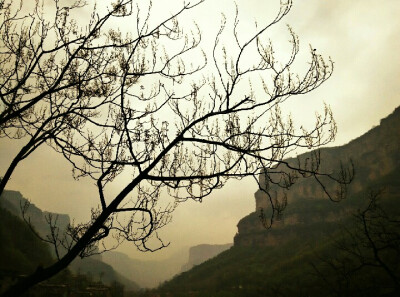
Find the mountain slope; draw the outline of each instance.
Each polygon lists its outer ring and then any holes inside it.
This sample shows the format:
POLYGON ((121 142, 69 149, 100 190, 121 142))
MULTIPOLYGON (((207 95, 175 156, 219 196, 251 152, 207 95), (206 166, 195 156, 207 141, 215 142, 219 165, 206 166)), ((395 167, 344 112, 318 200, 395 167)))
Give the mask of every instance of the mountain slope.
POLYGON ((38 268, 38 266, 44 266, 52 263, 52 258, 48 246, 35 236, 27 225, 18 218, 5 209, 0 208, 0 238, 1 242, 0 247, 0 271, 12 274, 27 274, 32 272, 38 268))
POLYGON ((26 220, 29 220, 36 230, 40 236, 45 237, 50 234, 50 230, 49 226, 47 222, 47 218, 49 215, 57 218, 57 226, 60 230, 64 230, 70 222, 70 217, 66 214, 60 214, 43 211, 37 207, 27 199, 23 197, 23 195, 19 191, 5 190, 2 194, 0 201, 0 207, 7 209, 11 213, 22 220, 22 209, 27 205, 25 216, 26 220))
POLYGON ((145 288, 153 288, 157 286, 161 283, 172 278, 175 275, 181 271, 181 268, 187 258, 186 251, 182 251, 165 260, 159 261, 144 261, 131 258, 125 254, 119 252, 111 251, 102 255, 104 262, 114 267, 120 274, 129 279, 134 279, 139 286, 145 288))
POLYGON ((153 288, 170 279, 177 274, 183 271, 186 271, 194 266, 204 262, 231 247, 233 244, 217 245, 210 245, 205 244, 189 248, 189 253, 186 249, 177 253, 168 259, 155 261, 144 261, 130 258, 128 255, 120 252, 111 251, 104 254, 102 256, 103 261, 113 266, 117 272, 129 279, 133 279, 143 288, 153 288))
MULTIPOLYGON (((22 221, 22 214, 21 209, 28 201, 20 192, 16 191, 5 190, 0 200, 0 224, 0 239, 3 243, 0 247, 0 254, 4 260, 0 261, 0 269, 7 271, 16 271, 23 274, 31 272, 39 266, 37 265, 46 266, 55 260, 55 254, 53 248, 36 237, 24 221, 22 221)), ((109 285, 115 281, 119 282, 128 290, 138 290, 139 286, 134 281, 123 276, 116 272, 113 267, 103 262, 102 262, 101 255, 83 259, 78 258, 73 261, 69 267, 73 273, 89 275, 97 281, 101 279, 104 283, 109 285)), ((70 222, 69 215, 52 213, 43 211, 34 205, 30 203, 26 213, 26 218, 30 220, 32 226, 39 235, 45 238, 49 233, 50 228, 46 220, 46 216, 51 215, 57 218, 57 226, 63 231, 70 222)))
POLYGON ((135 291, 140 288, 138 284, 130 279, 124 276, 119 273, 110 265, 106 263, 99 259, 94 259, 91 257, 87 258, 74 260, 69 267, 73 273, 77 274, 81 274, 89 276, 95 281, 100 281, 107 285, 111 285, 115 281, 123 285, 125 290, 130 291, 135 291))
MULTIPOLYGON (((400 108, 398 108, 390 115, 381 121, 381 124, 349 143, 341 147, 325 148, 321 149, 322 167, 329 171, 339 167, 341 161, 345 162, 351 159, 355 168, 355 176, 348 193, 349 198, 337 203, 333 203, 328 199, 319 185, 313 179, 300 179, 287 191, 272 186, 270 191, 282 196, 284 191, 287 196, 288 205, 283 214, 281 221, 275 221, 273 229, 278 229, 290 225, 305 224, 326 221, 337 221, 358 209, 362 203, 362 197, 361 193, 369 187, 378 188, 382 186, 386 188, 386 196, 396 195, 397 191, 394 187, 399 183, 395 179, 399 177, 400 171, 400 108)), ((272 212, 266 194, 259 190, 255 193, 256 205, 255 211, 238 222, 238 234, 234 237, 235 245, 271 245, 279 242, 268 231, 259 222, 261 208, 268 218, 272 212)), ((327 181, 326 186, 334 193, 334 185, 327 181)), ((307 153, 298 157, 303 160, 311 154, 307 153)), ((288 159, 287 162, 295 162, 295 159, 288 159)), ((259 182, 263 180, 262 175, 259 182)))
MULTIPOLYGON (((355 179, 347 199, 337 203, 332 202, 322 195, 322 191, 309 180, 302 180, 293 186, 288 194, 289 203, 282 220, 274 223, 272 229, 267 230, 261 225, 259 217, 259 207, 269 208, 260 192, 256 192, 257 207, 255 212, 244 218, 238 224, 238 233, 235 237, 234 247, 187 272, 181 274, 146 296, 214 296, 247 296, 397 296, 391 279, 381 266, 362 262, 374 253, 365 242, 358 242, 359 245, 351 246, 358 237, 352 237, 358 224, 353 215, 358 209, 364 209, 369 202, 366 197, 370 189, 384 189, 380 202, 395 223, 400 217, 400 107, 380 122, 382 124, 342 147, 328 148, 322 150, 323 166, 334 166, 338 160, 351 157, 354 161, 356 173, 355 179), (347 249, 358 248, 366 257, 360 259, 340 248, 339 242, 347 242, 347 249), (356 269, 351 267, 359 260, 362 265, 356 269)), ((394 230, 393 254, 384 254, 396 264, 400 256, 400 230, 394 230)), ((395 265, 396 278, 400 281, 400 267, 395 265)))
POLYGON ((187 263, 183 266, 182 267, 182 272, 190 269, 195 266, 200 264, 216 256, 226 250, 230 248, 233 244, 229 243, 229 244, 216 245, 206 244, 199 245, 191 247, 189 250, 189 259, 187 263))

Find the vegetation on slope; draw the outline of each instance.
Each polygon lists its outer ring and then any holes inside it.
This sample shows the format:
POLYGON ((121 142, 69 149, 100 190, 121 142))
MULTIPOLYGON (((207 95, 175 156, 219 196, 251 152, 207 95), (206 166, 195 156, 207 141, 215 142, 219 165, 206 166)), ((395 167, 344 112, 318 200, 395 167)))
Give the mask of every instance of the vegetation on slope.
POLYGON ((238 224, 239 234, 235 239, 235 246, 229 250, 187 272, 180 274, 154 291, 143 292, 142 296, 164 296, 175 297, 184 296, 231 297, 274 296, 400 296, 400 160, 399 156, 400 148, 400 107, 393 114, 381 121, 381 125, 346 145, 345 150, 341 147, 325 149, 325 155, 331 155, 333 161, 348 156, 355 156, 356 177, 354 186, 348 198, 338 203, 319 199, 319 193, 306 180, 294 187, 291 194, 293 197, 284 212, 284 219, 291 218, 291 222, 282 223, 267 230, 261 227, 259 214, 255 212, 244 218, 238 224), (374 201, 368 194, 382 190, 379 201, 374 201))
MULTIPOLYGON (((360 243, 355 247, 361 249, 362 253, 366 255, 364 259, 353 258, 348 251, 338 248, 342 242, 351 247, 354 243, 348 233, 354 231, 356 222, 351 218, 341 222, 340 228, 336 223, 325 223, 309 225, 308 228, 291 226, 293 233, 297 232, 297 236, 292 236, 291 240, 275 246, 259 247, 234 247, 213 259, 202 264, 185 273, 179 275, 159 288, 157 292, 161 296, 231 296, 322 296, 396 296, 392 280, 375 262, 368 266, 358 268, 359 262, 366 260, 372 251, 360 243)), ((393 263, 393 258, 397 256, 397 262, 400 255, 399 249, 393 256, 388 253, 383 253, 386 262, 393 263)), ((396 248, 400 248, 400 242, 396 241, 396 248)), ((146 296, 152 296, 156 292, 151 292, 146 296)), ((399 270, 396 277, 400 279, 399 270)), ((283 228, 280 232, 288 232, 283 228)))
POLYGON ((1 259, 0 264, 0 270, 23 274, 32 272, 40 266, 48 265, 53 260, 47 245, 36 237, 25 223, 5 209, 0 208, 0 237, 1 241, 0 250, 0 255, 1 259))

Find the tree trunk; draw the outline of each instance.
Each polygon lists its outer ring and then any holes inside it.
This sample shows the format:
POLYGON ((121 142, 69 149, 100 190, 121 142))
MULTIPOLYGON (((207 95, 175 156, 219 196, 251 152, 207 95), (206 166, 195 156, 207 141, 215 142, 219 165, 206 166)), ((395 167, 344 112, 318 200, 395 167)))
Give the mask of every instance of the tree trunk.
POLYGON ((1 297, 15 297, 19 296, 33 286, 55 275, 67 267, 80 253, 88 245, 90 241, 103 226, 104 223, 107 219, 117 208, 120 203, 139 183, 143 178, 143 173, 125 187, 113 201, 105 208, 94 222, 85 233, 68 252, 67 254, 54 264, 46 268, 35 271, 34 273, 25 278, 21 279, 15 284, 10 287, 4 292, 2 293, 1 297))

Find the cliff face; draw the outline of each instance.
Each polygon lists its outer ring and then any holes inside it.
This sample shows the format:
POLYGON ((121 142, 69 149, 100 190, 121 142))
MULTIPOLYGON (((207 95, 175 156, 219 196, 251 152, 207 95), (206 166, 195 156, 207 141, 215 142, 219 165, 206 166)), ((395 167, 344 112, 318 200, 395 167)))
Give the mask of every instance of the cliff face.
MULTIPOLYGON (((400 177, 400 106, 390 115, 381 121, 379 126, 375 127, 363 135, 343 146, 321 149, 321 168, 328 172, 340 167, 340 160, 345 164, 351 159, 355 168, 355 177, 349 189, 348 198, 340 203, 332 203, 315 180, 307 179, 300 179, 286 192, 288 203, 281 220, 274 222, 271 230, 265 230, 259 219, 261 208, 267 216, 271 213, 269 202, 265 193, 259 190, 255 193, 256 205, 256 211, 238 222, 238 232, 234 240, 236 246, 274 246, 287 240, 296 235, 299 226, 305 226, 319 222, 334 223, 350 214, 359 206, 361 193, 372 186, 376 187, 385 186, 388 195, 393 195, 397 189, 392 188, 396 182, 392 180, 400 177), (292 227, 297 226, 296 232, 292 227), (294 230, 291 236, 291 229, 294 230)), ((275 195, 283 195, 283 190, 275 186, 269 189, 275 195)), ((311 154, 307 153, 299 156, 301 161, 311 154)), ((334 192, 334 185, 328 182, 327 187, 334 192)), ((260 184, 263 184, 264 176, 260 174, 260 184)), ((287 159, 289 163, 297 161, 294 159, 287 159)))
MULTIPOLYGON (((70 222, 70 217, 66 214, 59 214, 43 211, 37 207, 33 204, 29 204, 25 215, 26 219, 29 219, 32 225, 39 234, 43 237, 45 237, 50 234, 50 230, 49 225, 46 219, 50 216, 57 219, 57 225, 60 230, 64 230, 68 226, 70 222)), ((8 211, 14 215, 22 219, 22 213, 21 209, 25 204, 30 202, 25 198, 23 197, 21 193, 17 191, 5 190, 2 195, 0 202, 0 206, 8 211)))
POLYGON ((190 248, 189 253, 189 258, 188 263, 187 263, 183 266, 182 267, 182 272, 190 270, 190 269, 196 265, 198 265, 214 257, 226 250, 230 248, 233 244, 229 243, 229 244, 218 245, 214 245, 204 244, 195 246, 190 248))
MULTIPOLYGON (((20 229, 24 228, 25 234, 16 229, 16 223, 14 227, 15 231, 10 238, 3 238, 3 233, 0 231, 0 240, 6 240, 10 242, 21 240, 24 237, 26 242, 32 242, 32 252, 29 246, 16 246, 11 252, 10 249, 1 252, 7 260, 4 265, 0 265, 0 268, 21 267, 27 269, 23 272, 28 272, 27 267, 32 270, 32 265, 38 263, 42 265, 51 263, 55 256, 54 248, 39 240, 31 231, 25 223, 18 219, 22 219, 22 213, 21 209, 28 201, 20 192, 16 191, 5 190, 0 200, 0 207, 12 214, 14 218, 22 227, 17 227, 20 229), (21 252, 16 249, 30 251, 25 258, 20 256, 21 252), (33 253, 39 251, 39 256, 33 253)), ((107 284, 112 284, 115 280, 124 285, 125 289, 130 290, 137 290, 139 287, 135 282, 120 275, 110 266, 102 261, 102 255, 95 255, 89 258, 76 258, 69 267, 73 273, 91 275, 96 280, 101 280, 107 284)), ((41 237, 46 238, 50 233, 50 229, 47 220, 50 216, 57 219, 57 226, 61 233, 70 223, 70 217, 66 214, 60 214, 43 211, 33 204, 29 204, 25 216, 27 220, 29 219, 34 229, 41 237)))

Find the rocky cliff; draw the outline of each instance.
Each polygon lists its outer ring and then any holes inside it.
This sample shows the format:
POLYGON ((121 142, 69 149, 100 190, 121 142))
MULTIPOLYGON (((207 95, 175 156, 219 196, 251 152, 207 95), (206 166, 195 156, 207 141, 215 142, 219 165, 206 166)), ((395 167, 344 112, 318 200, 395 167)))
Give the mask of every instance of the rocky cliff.
POLYGON ((60 214, 43 211, 23 197, 21 193, 17 191, 5 190, 2 195, 0 202, 0 206, 8 211, 14 215, 22 219, 22 209, 24 205, 28 205, 25 216, 26 220, 29 220, 37 232, 43 237, 45 237, 50 234, 50 229, 47 220, 50 216, 57 219, 57 225, 60 230, 64 230, 68 226, 70 222, 70 217, 66 214, 60 214))
MULTIPOLYGON (((25 219, 30 221, 31 225, 40 236, 44 238, 50 234, 50 228, 48 222, 49 217, 57 218, 56 224, 61 233, 70 223, 69 215, 65 214, 60 214, 43 211, 30 202, 18 191, 5 190, 2 195, 0 201, 0 207, 4 209, 16 217, 15 220, 22 219, 22 209, 28 202, 29 206, 25 214, 25 219)), ((81 274, 90 275, 96 281, 101 280, 106 284, 110 284, 116 281, 124 285, 126 290, 136 290, 140 287, 132 280, 124 277, 116 272, 113 267, 107 264, 102 261, 102 255, 96 255, 89 258, 77 258, 70 264, 69 269, 76 274, 81 274)), ((27 229, 30 237, 34 237, 39 243, 34 243, 37 245, 41 244, 47 253, 52 254, 53 260, 56 256, 53 247, 46 244, 37 239, 24 222, 21 221, 18 223, 27 229)), ((16 231, 13 235, 17 238, 23 237, 28 237, 16 231)), ((5 256, 14 261, 21 261, 13 255, 5 256)), ((33 263, 39 262, 31 255, 28 256, 33 259, 33 263)), ((40 264, 49 264, 51 260, 46 261, 40 264)), ((13 263, 18 267, 22 263, 13 263)), ((14 250, 13 253, 20 254, 20 252, 14 250)), ((28 246, 21 248, 29 250, 28 246)), ((4 239, 0 237, 0 241, 4 239)))
MULTIPOLYGON (((347 216, 359 206, 362 195, 369 187, 386 187, 386 195, 394 195, 397 190, 393 186, 399 183, 392 180, 400 178, 400 107, 380 122, 380 125, 373 128, 363 135, 353 140, 344 146, 321 149, 321 165, 324 170, 331 171, 340 166, 340 161, 346 162, 353 161, 355 170, 355 177, 349 189, 348 198, 338 203, 331 202, 324 193, 322 188, 312 179, 300 179, 286 192, 288 204, 280 220, 274 221, 272 229, 266 230, 260 221, 260 209, 268 216, 271 212, 269 202, 265 193, 259 190, 255 193, 256 205, 255 212, 242 219, 238 224, 238 232, 234 239, 235 246, 273 246, 288 240, 294 236, 302 236, 301 227, 305 232, 310 224, 316 225, 320 222, 330 223, 334 224, 339 220, 347 216)), ((271 187, 270 190, 276 195, 283 195, 283 190, 277 187, 271 187)), ((310 156, 309 152, 298 157, 302 160, 310 156)), ((263 184, 264 176, 260 174, 260 184, 263 184)), ((296 162, 296 159, 287 159, 287 163, 296 162)), ((334 190, 333 185, 328 182, 327 187, 334 190)))
POLYGON ((182 267, 182 272, 186 271, 197 265, 198 265, 216 256, 229 248, 234 244, 230 243, 229 244, 217 245, 203 244, 192 247, 189 250, 189 257, 188 262, 184 265, 182 267))

